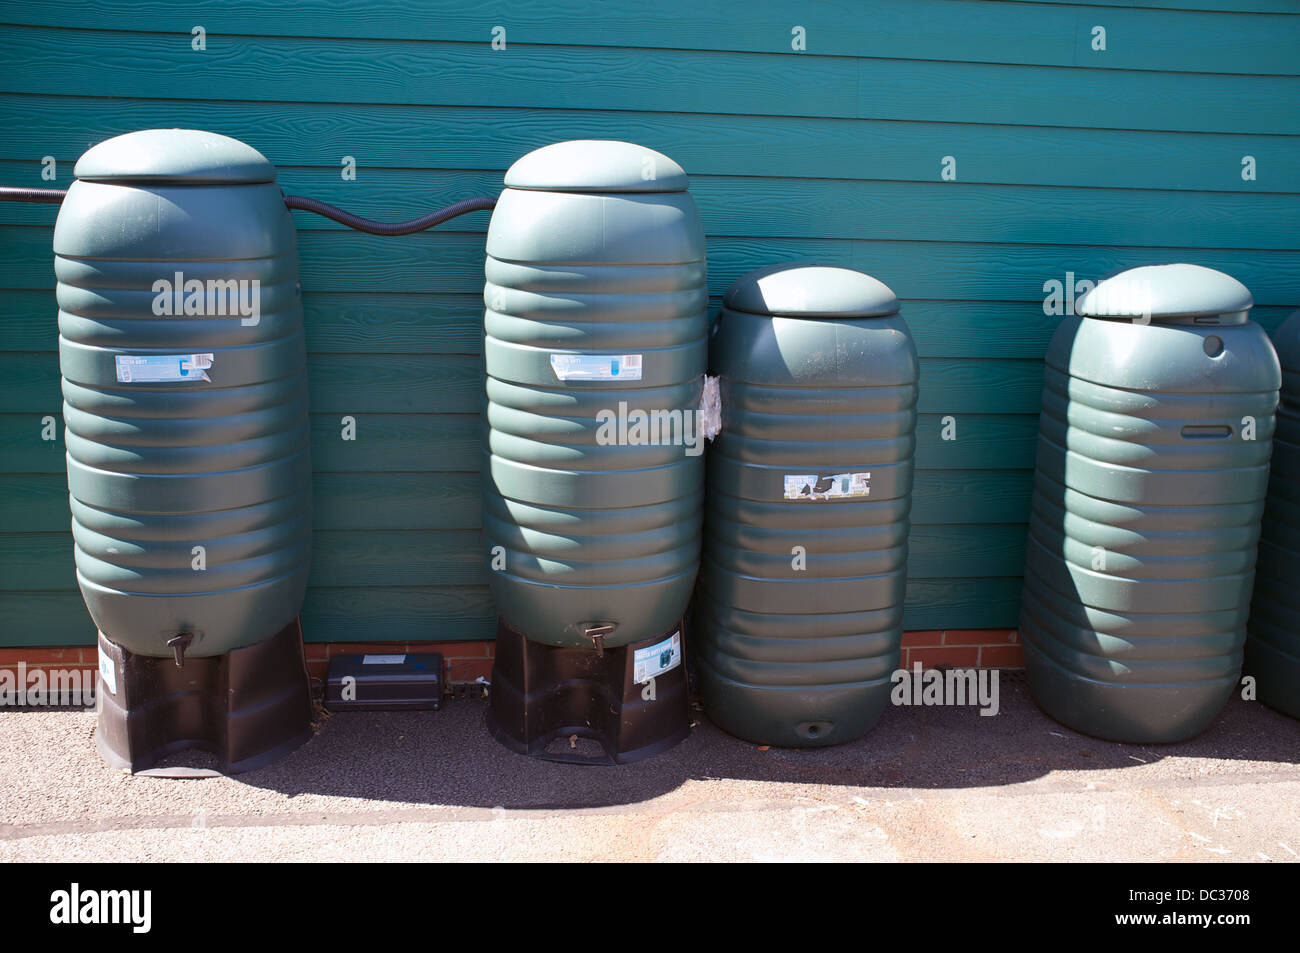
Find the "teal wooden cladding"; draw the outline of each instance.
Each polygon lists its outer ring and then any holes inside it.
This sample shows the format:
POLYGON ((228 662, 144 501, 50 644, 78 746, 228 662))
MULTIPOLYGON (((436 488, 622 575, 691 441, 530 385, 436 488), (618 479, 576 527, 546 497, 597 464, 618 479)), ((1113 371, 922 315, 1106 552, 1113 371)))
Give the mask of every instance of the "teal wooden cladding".
MULTIPOLYGON (((702 175, 785 176, 793 169, 806 177, 849 177, 869 168, 875 181, 934 181, 934 166, 918 160, 945 155, 954 142, 952 125, 940 122, 781 116, 781 137, 773 138, 770 117, 681 112, 631 113, 578 108, 559 113, 519 107, 440 107, 434 115, 407 107, 317 103, 204 103, 209 126, 225 130, 242 129, 283 146, 286 151, 277 165, 281 177, 315 164, 331 168, 361 140, 370 163, 429 171, 425 174, 458 184, 463 171, 487 165, 503 168, 538 142, 559 141, 579 124, 593 135, 611 138, 679 141, 686 165, 702 175), (421 150, 413 154, 408 142, 420 135, 421 150)), ((1273 179, 1290 189, 1300 171, 1300 153, 1276 147, 1270 135, 1231 135, 1189 132, 1178 136, 1140 130, 967 124, 959 133, 964 168, 971 181, 1020 185, 1051 185, 1259 192, 1257 184, 1223 178, 1223 164, 1238 164, 1241 155, 1269 151, 1273 179)), ((10 126, 40 110, 41 129, 6 128, 23 155, 53 149, 55 155, 71 155, 122 127, 147 128, 174 122, 175 106, 164 100, 117 100, 111 113, 103 113, 92 98, 12 95, 0 100, 0 119, 10 126)), ((418 207, 419 196, 391 198, 418 207)))
MULTIPOLYGON (((478 5, 474 9, 406 0, 379 5, 350 2, 321 5, 311 11, 260 2, 212 0, 187 3, 182 12, 149 3, 80 1, 61 4, 68 21, 86 28, 186 33, 199 21, 212 33, 245 33, 253 16, 260 35, 284 37, 313 36, 338 38, 481 41, 485 23, 506 24, 520 42, 537 44, 768 53, 788 53, 791 23, 803 25, 814 39, 806 51, 813 56, 939 58, 976 62, 1071 66, 1088 65, 1089 32, 1075 30, 1084 21, 1099 22, 1088 2, 1114 6, 1114 0, 1058 1, 1033 6, 978 4, 956 0, 907 0, 891 3, 863 3, 858 0, 793 4, 734 0, 717 0, 694 9, 574 0, 524 0, 478 5), (942 22, 945 30, 931 34, 917 28, 942 22)), ((1230 72, 1296 74, 1300 69, 1285 47, 1267 45, 1279 35, 1300 40, 1300 27, 1283 17, 1234 18, 1229 12, 1294 13, 1294 0, 1190 0, 1147 0, 1141 6, 1206 11, 1170 30, 1169 15, 1150 9, 1106 9, 1104 22, 1116 34, 1146 34, 1142 47, 1119 46, 1105 65, 1116 68, 1191 71, 1212 56, 1230 72)), ((23 10, 7 15, 10 22, 41 26, 51 21, 23 10)))
MULTIPOLYGON (((1116 68, 1033 66, 1036 82, 1030 83, 1022 64, 946 62, 939 72, 932 60, 719 51, 518 43, 509 57, 493 56, 489 32, 496 19, 485 16, 479 36, 456 41, 346 39, 331 45, 339 71, 322 70, 321 37, 240 35, 237 48, 214 37, 206 58, 191 55, 187 30, 164 47, 155 33, 80 31, 75 43, 58 28, 12 27, 0 38, 13 92, 71 95, 86 94, 84 44, 99 50, 97 93, 109 96, 149 97, 158 95, 159 68, 166 65, 167 98, 203 99, 218 85, 226 99, 281 101, 328 90, 331 101, 357 103, 655 110, 685 103, 724 113, 969 122, 973 111, 983 122, 1111 128, 1117 105, 1144 112, 1145 129, 1292 134, 1300 130, 1300 117, 1289 103, 1300 84, 1295 75, 1243 75, 1116 68)), ((1295 30, 1267 39, 1294 49, 1295 30)), ((251 16, 239 25, 250 35, 260 30, 260 18, 251 16)), ((1204 64, 1210 60, 1184 49, 1185 63, 1204 64)), ((684 33, 692 29, 681 15, 672 18, 684 33)))
MULTIPOLYGON (((1273 331, 1300 300, 1300 4, 1291 0, 1148 0, 1132 8, 1092 2, 741 2, 522 0, 484 6, 413 0, 287 4, 198 0, 181 6, 125 0, 69 0, 8 6, 0 18, 0 184, 68 187, 74 162, 91 144, 135 128, 203 127, 250 143, 277 166, 281 186, 378 219, 400 220, 457 199, 500 191, 504 169, 538 145, 573 138, 622 138, 665 152, 685 168, 708 235, 710 315, 733 280, 761 264, 812 258, 869 272, 897 291, 922 361, 906 628, 1015 626, 1045 350, 1061 316, 1043 313, 1044 281, 1089 278, 1152 261, 1191 261, 1232 274, 1254 293, 1253 320, 1273 331), (1091 51, 1091 27, 1106 27, 1107 51, 1091 51), (807 52, 791 50, 793 26, 806 27, 807 52), (40 179, 43 156, 58 160, 55 182, 40 179), (340 178, 342 156, 356 157, 356 181, 340 178), (191 50, 191 29, 205 27, 207 50, 191 50), (507 49, 491 49, 493 25, 505 26, 507 49), (943 157, 956 159, 956 181, 941 180, 943 157), (1242 178, 1242 156, 1255 157, 1256 178, 1242 178), (955 418, 956 440, 941 439, 945 417, 955 418)), ((309 357, 316 539, 304 624, 308 640, 490 639, 495 629, 481 563, 478 462, 485 213, 402 239, 369 236, 296 212, 309 357), (342 441, 343 416, 356 418, 357 441, 342 441)), ((90 644, 94 635, 74 583, 62 443, 40 440, 43 416, 60 416, 51 235, 56 209, 0 204, 0 645, 90 644)))

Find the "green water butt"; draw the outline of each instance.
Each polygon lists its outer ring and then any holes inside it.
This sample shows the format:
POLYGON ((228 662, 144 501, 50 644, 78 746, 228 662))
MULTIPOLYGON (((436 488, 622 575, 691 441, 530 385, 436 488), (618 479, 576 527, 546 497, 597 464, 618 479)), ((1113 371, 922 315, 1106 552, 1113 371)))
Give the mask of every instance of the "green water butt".
POLYGON ((1079 302, 1078 314, 1064 318, 1048 349, 1020 624, 1031 690, 1042 710, 1071 728, 1098 737, 1134 743, 1174 742, 1194 736, 1210 724, 1238 684, 1270 458, 1280 375, 1277 357, 1263 329, 1247 319, 1252 300, 1247 289, 1227 275, 1192 264, 1135 268, 1102 282, 1079 302))
POLYGON ((56 222, 54 245, 68 477, 78 582, 94 622, 110 641, 142 656, 171 656, 168 639, 189 633, 189 656, 213 656, 267 639, 293 621, 303 601, 310 562, 311 471, 304 339, 295 230, 269 162, 253 148, 227 137, 195 130, 172 129, 135 132, 102 142, 82 156, 56 222))
POLYGON ((662 635, 683 616, 698 571, 704 471, 696 414, 706 367, 707 299, 705 237, 683 170, 668 157, 630 142, 586 140, 559 143, 536 150, 512 165, 488 229, 484 300, 486 391, 484 455, 484 539, 490 584, 502 620, 532 640, 554 646, 593 646, 591 632, 600 632, 606 648, 662 635))
POLYGON ((787 263, 750 272, 730 287, 710 340, 710 371, 719 376, 724 426, 709 450, 703 557, 697 611, 695 659, 698 685, 709 716, 728 732, 755 742, 786 746, 828 745, 851 740, 872 728, 887 702, 899 661, 915 439, 919 360, 893 291, 871 276, 839 267, 787 263))

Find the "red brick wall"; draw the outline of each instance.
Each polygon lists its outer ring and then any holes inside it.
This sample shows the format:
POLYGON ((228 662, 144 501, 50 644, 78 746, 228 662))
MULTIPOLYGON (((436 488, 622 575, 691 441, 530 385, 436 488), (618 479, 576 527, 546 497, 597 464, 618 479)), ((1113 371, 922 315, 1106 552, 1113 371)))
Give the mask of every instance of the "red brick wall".
MULTIPOLYGON (((940 665, 991 668, 1023 668, 1022 645, 1014 629, 951 630, 915 631, 904 633, 901 665, 909 668, 919 660, 925 668, 940 665)), ((477 677, 490 678, 494 645, 490 642, 471 642, 309 643, 304 646, 311 675, 324 680, 330 657, 347 654, 435 651, 442 653, 447 666, 446 681, 474 681, 477 677)), ((19 661, 25 661, 28 667, 97 669, 97 652, 94 646, 51 648, 0 648, 0 668, 15 669, 19 661)))
POLYGON ((902 644, 902 666, 909 668, 918 660, 927 668, 939 665, 986 668, 1024 668, 1023 649, 1017 630, 1003 629, 951 629, 949 630, 913 631, 904 633, 902 644))
POLYGON ((43 648, 39 647, 0 648, 0 669, 17 670, 19 662, 25 662, 28 671, 39 668, 59 670, 65 671, 79 669, 86 673, 86 677, 93 677, 99 666, 96 646, 76 647, 43 648))

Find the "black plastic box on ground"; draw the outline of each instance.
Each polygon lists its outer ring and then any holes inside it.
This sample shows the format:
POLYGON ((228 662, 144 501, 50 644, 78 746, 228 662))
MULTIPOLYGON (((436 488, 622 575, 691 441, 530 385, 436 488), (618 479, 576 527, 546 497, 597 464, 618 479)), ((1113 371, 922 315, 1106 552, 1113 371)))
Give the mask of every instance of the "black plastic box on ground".
POLYGON ((333 712, 356 710, 435 710, 440 709, 443 691, 443 656, 439 653, 407 653, 403 654, 370 653, 362 655, 340 656, 330 660, 327 676, 325 708, 333 712))

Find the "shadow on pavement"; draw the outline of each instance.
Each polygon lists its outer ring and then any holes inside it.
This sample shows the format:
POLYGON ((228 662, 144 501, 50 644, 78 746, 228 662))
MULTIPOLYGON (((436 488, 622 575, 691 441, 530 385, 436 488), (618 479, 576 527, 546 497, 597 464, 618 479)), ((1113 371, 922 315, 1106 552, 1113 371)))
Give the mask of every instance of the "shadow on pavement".
POLYGON ((336 714, 325 720, 316 736, 296 752, 266 768, 237 776, 240 783, 289 795, 317 794, 423 804, 516 809, 603 807, 635 803, 666 794, 692 779, 726 778, 791 784, 828 784, 860 787, 949 789, 1008 785, 1059 772, 1129 768, 1173 757, 1300 764, 1300 723, 1256 703, 1234 698, 1214 725, 1200 737, 1180 744, 1148 746, 1110 743, 1078 734, 1043 715, 1031 701, 1022 672, 1002 672, 1000 715, 982 717, 976 708, 890 708, 866 738, 830 749, 764 749, 724 734, 696 710, 693 734, 669 752, 639 763, 614 767, 557 764, 514 754, 492 740, 483 722, 487 701, 450 701, 441 712, 336 714))

